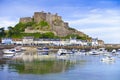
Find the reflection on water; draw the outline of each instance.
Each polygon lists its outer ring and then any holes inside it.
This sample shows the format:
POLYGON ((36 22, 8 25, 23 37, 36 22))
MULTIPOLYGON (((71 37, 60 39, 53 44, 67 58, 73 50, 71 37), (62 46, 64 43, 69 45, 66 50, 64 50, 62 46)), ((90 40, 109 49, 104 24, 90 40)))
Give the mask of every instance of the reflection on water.
POLYGON ((119 69, 120 63, 120 58, 116 58, 116 61, 113 63, 105 63, 100 61, 100 59, 104 56, 74 56, 69 60, 57 60, 59 59, 41 60, 33 59, 32 61, 26 60, 0 60, 0 80, 72 80, 76 79, 81 80, 119 80, 120 78, 120 67, 119 69))
POLYGON ((42 74, 53 73, 62 72, 66 70, 70 67, 72 67, 74 63, 72 63, 69 61, 55 61, 49 60, 51 61, 45 60, 47 61, 43 60, 45 61, 34 60, 36 61, 28 62, 21 62, 21 64, 10 64, 10 66, 14 67, 19 73, 23 73, 27 74, 25 73, 30 74, 42 74))
POLYGON ((43 61, 38 60, 34 60, 29 62, 30 61, 16 60, 12 61, 14 60, 5 60, 7 61, 4 60, 0 62, 0 70, 4 70, 6 66, 11 72, 14 71, 15 71, 19 73, 20 74, 42 74, 55 73, 64 72, 69 69, 75 66, 73 65, 77 63, 75 61, 65 60, 41 60, 43 61))

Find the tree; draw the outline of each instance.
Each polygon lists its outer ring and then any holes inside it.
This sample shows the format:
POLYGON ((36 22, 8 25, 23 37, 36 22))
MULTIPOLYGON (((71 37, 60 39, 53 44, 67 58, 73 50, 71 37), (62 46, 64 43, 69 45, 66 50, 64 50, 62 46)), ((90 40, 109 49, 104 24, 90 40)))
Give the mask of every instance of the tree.
POLYGON ((5 37, 5 32, 4 27, 1 27, 0 30, 0 35, 1 39, 3 37, 5 37))
POLYGON ((8 32, 7 37, 11 37, 14 33, 14 28, 11 26, 8 27, 8 32))
POLYGON ((53 34, 55 33, 49 32, 42 34, 42 38, 54 38, 55 35, 53 34))

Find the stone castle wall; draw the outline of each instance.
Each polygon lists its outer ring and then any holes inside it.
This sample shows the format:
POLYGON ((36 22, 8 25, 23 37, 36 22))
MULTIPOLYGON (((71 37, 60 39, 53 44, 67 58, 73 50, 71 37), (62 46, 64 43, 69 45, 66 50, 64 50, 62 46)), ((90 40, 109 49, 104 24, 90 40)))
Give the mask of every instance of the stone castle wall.
POLYGON ((39 23, 41 21, 46 21, 46 13, 42 12, 35 12, 33 17, 34 21, 34 22, 39 23))
POLYGON ((57 20, 62 21, 62 17, 57 15, 57 13, 55 14, 51 14, 50 12, 46 13, 42 11, 43 12, 35 12, 32 18, 30 17, 26 17, 20 18, 20 21, 18 22, 27 22, 25 23, 30 22, 31 22, 33 18, 34 22, 39 23, 41 21, 46 21, 50 24, 54 23, 52 22, 57 20))
POLYGON ((24 23, 31 22, 32 22, 32 18, 30 17, 23 17, 25 18, 20 18, 20 21, 18 21, 24 23))
MULTIPOLYGON (((70 34, 78 34, 83 36, 84 34, 83 33, 76 30, 76 32, 73 30, 69 30, 68 27, 69 29, 69 24, 68 23, 63 21, 61 16, 58 16, 57 12, 56 14, 51 14, 50 12, 46 13, 42 11, 43 12, 35 12, 32 18, 30 17, 28 17, 20 18, 20 22, 21 22, 25 23, 35 21, 33 22, 39 23, 40 21, 44 21, 48 22, 48 23, 50 27, 50 31, 57 33, 55 34, 62 37, 67 35, 70 34)), ((25 31, 26 33, 30 33, 31 32, 32 33, 37 31, 33 30, 26 29, 25 31)), ((39 32, 38 30, 37 32, 39 32)))

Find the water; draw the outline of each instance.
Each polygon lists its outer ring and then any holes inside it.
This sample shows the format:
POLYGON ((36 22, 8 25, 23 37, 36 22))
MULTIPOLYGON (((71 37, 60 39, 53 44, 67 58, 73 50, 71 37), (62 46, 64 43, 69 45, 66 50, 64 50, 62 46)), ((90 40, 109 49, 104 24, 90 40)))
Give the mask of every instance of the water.
POLYGON ((101 60, 102 56, 92 56, 88 55, 90 56, 75 56, 70 60, 45 60, 41 61, 37 60, 30 61, 32 62, 27 61, 5 60, 0 60, 0 80, 75 80, 73 79, 80 80, 120 80, 120 58, 117 58, 116 56, 116 61, 112 63, 105 63, 100 61, 100 58, 101 60))

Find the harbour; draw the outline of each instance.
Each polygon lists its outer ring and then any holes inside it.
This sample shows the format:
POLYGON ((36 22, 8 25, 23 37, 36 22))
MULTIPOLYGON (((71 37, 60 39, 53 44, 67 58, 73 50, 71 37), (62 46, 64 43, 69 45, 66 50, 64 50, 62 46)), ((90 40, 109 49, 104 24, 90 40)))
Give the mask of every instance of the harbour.
POLYGON ((119 37, 120 31, 120 0, 49 0, 8 0, 0 0, 0 80, 120 80, 120 35, 119 37))
POLYGON ((26 59, 1 59, 0 62, 0 71, 1 79, 4 80, 34 80, 32 79, 39 80, 62 80, 72 80, 75 78, 77 78, 79 80, 90 80, 88 79, 95 80, 115 80, 119 80, 120 76, 119 78, 120 67, 119 69, 120 63, 120 58, 114 55, 115 61, 111 61, 103 62, 100 60, 106 56, 102 55, 76 55, 78 56, 72 55, 68 58, 70 59, 59 59, 55 57, 52 56, 52 57, 45 55, 40 55, 40 57, 38 58, 33 57, 33 55, 27 55, 23 57, 26 57, 26 59))

